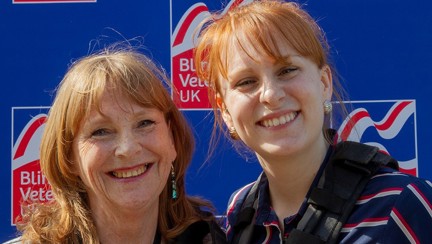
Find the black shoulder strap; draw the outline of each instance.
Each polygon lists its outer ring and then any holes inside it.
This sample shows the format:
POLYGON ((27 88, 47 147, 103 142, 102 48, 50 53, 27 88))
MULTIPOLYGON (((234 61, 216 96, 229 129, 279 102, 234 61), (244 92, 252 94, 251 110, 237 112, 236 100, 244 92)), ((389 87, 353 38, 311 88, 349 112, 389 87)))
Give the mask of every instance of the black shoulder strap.
MULTIPOLYGON (((285 243, 289 244, 296 243, 314 244, 323 243, 335 243, 342 227, 347 220, 358 198, 371 177, 376 173, 379 168, 385 166, 398 169, 398 163, 391 157, 378 151, 378 148, 355 142, 348 141, 339 143, 336 148, 325 169, 323 174, 319 180, 317 187, 313 189, 308 200, 308 207, 297 228, 292 231, 285 243)), ((243 203, 236 222, 233 227, 234 235, 233 239, 231 243, 250 243, 253 230, 257 200, 257 189, 260 182, 266 177, 262 173, 249 192, 243 203)))
POLYGON ((264 173, 261 173, 257 180, 255 182, 250 189, 246 197, 243 202, 235 224, 234 223, 233 230, 234 234, 231 243, 250 243, 251 238, 253 233, 254 224, 254 220, 256 215, 258 192, 258 188, 260 184, 266 177, 264 173))
POLYGON ((378 169, 384 166, 391 167, 398 170, 398 163, 394 159, 387 155, 378 151, 378 148, 355 142, 346 141, 338 144, 323 174, 320 179, 317 187, 312 190, 308 203, 308 207, 304 215, 300 221, 296 229, 291 232, 286 243, 336 243, 339 234, 342 227, 346 222, 357 200, 371 177, 376 173, 378 169))

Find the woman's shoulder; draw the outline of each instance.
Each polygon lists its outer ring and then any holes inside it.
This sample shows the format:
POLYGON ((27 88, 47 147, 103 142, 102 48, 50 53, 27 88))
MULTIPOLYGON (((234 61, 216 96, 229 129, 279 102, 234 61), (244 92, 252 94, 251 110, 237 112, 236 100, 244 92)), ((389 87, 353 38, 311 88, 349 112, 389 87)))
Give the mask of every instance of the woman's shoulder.
POLYGON ((229 200, 229 203, 235 202, 245 197, 252 187, 255 182, 256 181, 252 182, 239 188, 232 193, 229 200))
POLYGON ((359 199, 357 201, 354 209, 342 231, 342 236, 344 236, 346 242, 355 242, 354 239, 366 236, 377 242, 392 243, 400 242, 402 240, 414 240, 410 237, 420 240, 419 243, 430 241, 431 235, 429 230, 432 225, 432 185, 430 181, 408 174, 387 168, 382 168, 370 180, 359 199))
POLYGON ((228 203, 227 211, 227 215, 229 215, 236 211, 236 209, 240 208, 243 203, 251 190, 253 187, 257 182, 258 181, 254 181, 241 187, 233 192, 230 197, 228 203))
MULTIPOLYGON (((432 220, 431 212, 432 204, 432 184, 430 181, 412 175, 386 168, 384 168, 379 170, 377 174, 372 177, 366 186, 356 203, 357 209, 365 211, 359 217, 363 218, 368 215, 370 219, 375 218, 378 216, 388 216, 396 211, 401 214, 409 215, 413 212, 412 209, 415 206, 417 212, 422 212, 424 217, 428 216, 427 218, 432 220), (369 216, 372 213, 377 216, 369 216)), ((420 219, 420 216, 415 217, 420 219)))
POLYGON ((414 186, 422 188, 428 193, 432 190, 432 184, 429 180, 425 179, 403 172, 386 167, 383 167, 372 177, 369 183, 369 188, 378 188, 374 191, 389 188, 398 189, 403 189, 411 187, 409 186, 414 186))

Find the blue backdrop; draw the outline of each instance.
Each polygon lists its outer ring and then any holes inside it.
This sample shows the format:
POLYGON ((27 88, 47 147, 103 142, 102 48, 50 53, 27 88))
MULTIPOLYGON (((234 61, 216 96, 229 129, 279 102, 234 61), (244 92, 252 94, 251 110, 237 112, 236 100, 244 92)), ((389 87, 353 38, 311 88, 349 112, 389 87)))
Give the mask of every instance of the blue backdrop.
MULTIPOLYGON (((33 162, 37 157, 37 140, 41 127, 28 127, 30 122, 45 112, 53 100, 52 93, 72 61, 108 43, 139 37, 152 57, 176 77, 176 65, 171 62, 178 51, 172 46, 176 27, 183 23, 185 14, 198 1, 178 0, 144 1, 140 0, 118 1, 110 0, 82 3, 65 3, 61 1, 27 1, 21 1, 14 3, 10 0, 0 2, 1 63, 0 118, 0 152, 2 156, 0 168, 0 185, 4 197, 0 204, 0 242, 14 237, 15 227, 12 222, 13 208, 16 204, 12 199, 12 194, 21 194, 12 176, 17 164, 21 165, 33 162), (34 132, 30 136, 22 132, 34 132)), ((432 134, 432 116, 431 112, 432 72, 432 2, 426 0, 398 1, 350 0, 300 1, 325 30, 333 51, 332 56, 348 92, 355 108, 359 126, 363 136, 356 139, 381 145, 403 161, 403 166, 410 172, 424 178, 432 179, 432 143, 429 138, 432 134), (363 109, 368 111, 368 116, 361 117, 363 109)), ((234 151, 229 142, 224 140, 207 163, 208 142, 213 122, 211 111, 205 108, 183 109, 195 133, 197 145, 196 152, 187 176, 187 192, 193 195, 199 195, 211 200, 221 215, 232 191, 256 178, 260 171, 260 167, 253 157, 247 162, 234 151)), ((233 2, 225 1, 221 2, 212 0, 201 3, 211 10, 220 9, 233 2)))

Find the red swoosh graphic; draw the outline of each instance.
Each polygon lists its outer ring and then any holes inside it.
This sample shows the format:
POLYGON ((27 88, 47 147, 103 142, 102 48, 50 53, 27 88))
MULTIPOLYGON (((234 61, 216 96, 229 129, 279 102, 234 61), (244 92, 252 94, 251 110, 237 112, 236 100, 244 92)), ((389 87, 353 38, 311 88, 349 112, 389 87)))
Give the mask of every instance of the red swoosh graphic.
POLYGON ((192 10, 186 18, 179 30, 178 34, 175 38, 173 45, 174 46, 175 46, 183 42, 188 29, 193 21, 200 13, 204 11, 208 11, 208 8, 205 6, 198 6, 198 7, 192 10))
MULTIPOLYGON (((381 124, 373 123, 374 127, 378 130, 383 131, 389 129, 399 115, 408 105, 412 103, 412 101, 403 101, 394 108, 390 113, 390 114, 386 120, 381 124)), ((352 115, 351 119, 348 122, 345 127, 342 131, 340 138, 345 141, 351 133, 352 130, 358 122, 362 119, 366 117, 370 118, 370 114, 366 110, 362 110, 352 115)))
POLYGON ((353 128, 354 128, 358 121, 366 117, 370 117, 369 113, 365 110, 363 111, 361 111, 353 115, 346 125, 341 134, 340 137, 342 140, 346 140, 350 134, 353 128))
POLYGON ((378 130, 385 130, 389 128, 393 123, 402 110, 412 102, 410 101, 403 101, 405 102, 401 102, 391 113, 387 120, 382 124, 381 125, 373 123, 378 130))
POLYGON ((21 142, 19 142, 19 144, 13 159, 19 158, 19 157, 23 156, 26 149, 32 137, 38 128, 45 123, 46 117, 41 117, 33 122, 27 130, 22 138, 21 142))

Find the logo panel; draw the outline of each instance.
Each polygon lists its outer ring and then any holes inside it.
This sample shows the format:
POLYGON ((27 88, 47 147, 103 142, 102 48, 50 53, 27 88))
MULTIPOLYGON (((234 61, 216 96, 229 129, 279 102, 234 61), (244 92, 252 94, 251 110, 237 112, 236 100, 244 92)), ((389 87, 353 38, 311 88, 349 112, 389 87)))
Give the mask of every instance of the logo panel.
POLYGON ((390 155, 399 161, 401 171, 418 176, 417 140, 416 127, 416 109, 415 100, 397 100, 395 101, 356 101, 350 102, 354 109, 346 119, 342 123, 338 130, 339 140, 345 140, 356 141, 371 145, 376 146, 382 151, 390 155))
MULTIPOLYGON (((186 110, 207 110, 211 108, 207 92, 208 83, 199 79, 196 75, 196 70, 194 66, 193 54, 194 42, 194 35, 200 31, 197 29, 201 21, 210 15, 208 7, 203 3, 199 2, 192 5, 183 15, 177 23, 174 31, 171 37, 171 78, 173 86, 172 95, 174 101, 178 108, 186 110)), ((236 6, 252 2, 251 0, 231 0, 226 6, 221 14, 222 16, 230 9, 236 6)), ((172 9, 177 7, 172 5, 177 1, 171 2, 172 9)), ((171 17, 172 22, 174 22, 172 15, 171 17)))
POLYGON ((12 141, 11 184, 12 182, 11 197, 11 215, 12 225, 14 225, 17 218, 21 216, 22 212, 22 205, 32 202, 44 202, 52 200, 53 196, 47 181, 41 172, 39 162, 39 147, 44 127, 48 109, 47 107, 30 107, 20 108, 16 107, 12 109, 12 141))

